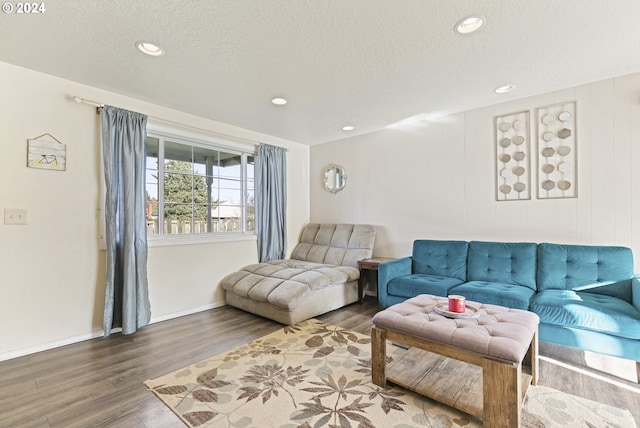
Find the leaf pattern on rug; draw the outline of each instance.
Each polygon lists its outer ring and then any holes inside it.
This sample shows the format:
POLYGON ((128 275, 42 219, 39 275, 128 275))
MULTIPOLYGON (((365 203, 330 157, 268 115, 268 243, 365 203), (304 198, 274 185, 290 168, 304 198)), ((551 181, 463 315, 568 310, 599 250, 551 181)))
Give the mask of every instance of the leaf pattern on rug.
POLYGON ((280 389, 289 394, 293 403, 294 407, 297 407, 292 393, 286 389, 286 385, 294 387, 299 383, 303 382, 309 370, 302 369, 301 366, 284 368, 276 364, 265 364, 260 366, 254 366, 248 370, 249 374, 240 378, 240 381, 256 384, 258 386, 244 386, 239 389, 244 392, 237 398, 239 400, 244 399, 248 402, 262 395, 262 402, 265 403, 271 398, 272 394, 278 397, 280 389))
POLYGON ((346 345, 350 343, 355 344, 361 344, 363 345, 370 344, 371 341, 369 337, 362 337, 349 330, 339 327, 327 324, 321 325, 319 323, 315 332, 320 337, 328 337, 339 345, 346 345))
POLYGON ((198 401, 203 402, 217 402, 218 400, 218 394, 212 391, 208 390, 196 390, 192 392, 192 394, 193 398, 198 401))
POLYGON ((335 351, 334 347, 328 346, 326 346, 319 349, 314 353, 312 358, 322 358, 328 356, 335 351))
POLYGON ((305 345, 312 349, 318 348, 314 354, 313 358, 320 358, 328 356, 335 351, 337 345, 344 348, 351 354, 355 356, 361 356, 361 350, 357 345, 370 345, 370 339, 360 337, 348 330, 333 326, 326 325, 318 328, 315 332, 316 334, 306 341, 305 345), (336 343, 332 345, 325 340, 325 338, 336 343))
POLYGON ((295 334, 300 332, 303 330, 298 324, 290 326, 290 325, 285 326, 282 331, 285 335, 288 334, 295 334))
MULTIPOLYGON (((365 359, 358 359, 357 362, 357 367, 359 368, 354 368, 354 372, 360 373, 368 378, 372 377, 371 376, 371 360, 369 359, 363 360, 365 359)), ((392 362, 392 357, 388 356, 385 358, 388 364, 391 360, 392 362)))
POLYGON ((361 397, 356 398, 350 403, 343 407, 336 406, 332 408, 324 405, 318 397, 314 397, 310 403, 301 403, 306 408, 297 415, 290 418, 293 420, 303 420, 321 416, 312 426, 319 427, 327 425, 329 427, 352 427, 350 421, 357 422, 357 427, 375 427, 369 419, 365 416, 365 409, 373 404, 369 403, 361 403, 361 397))
MULTIPOLYGON (((318 422, 323 423, 333 420, 334 424, 328 426, 334 426, 347 427, 352 425, 347 421, 359 422, 357 426, 362 427, 374 426, 364 413, 366 408, 374 405, 373 401, 379 394, 366 392, 368 382, 363 379, 354 379, 349 381, 345 376, 341 376, 337 381, 330 375, 321 382, 311 382, 315 387, 304 388, 301 390, 316 394, 311 398, 312 402, 300 404, 306 408, 298 415, 292 417, 293 420, 304 419, 316 416, 323 415, 318 422), (335 396, 333 408, 322 404, 322 399, 331 397, 335 396), (348 401, 352 395, 356 397, 347 406, 339 407, 342 401, 348 401), (362 402, 365 395, 369 398, 371 402, 362 402)), ((395 410, 403 411, 399 404, 406 404, 400 400, 396 400, 395 410)), ((385 398, 381 407, 385 407, 385 398)), ((313 426, 323 426, 317 424, 313 426)))
POLYGON ((181 385, 174 385, 172 386, 168 386, 166 387, 164 386, 156 388, 155 391, 160 394, 171 395, 178 395, 187 392, 188 390, 185 386, 181 385))
POLYGON ((201 374, 196 379, 197 383, 208 388, 214 389, 223 387, 228 385, 231 383, 216 379, 218 373, 218 369, 212 369, 201 374))
POLYGON ((188 421, 193 427, 197 427, 213 419, 217 416, 217 413, 210 411, 198 411, 196 412, 188 412, 182 415, 184 419, 188 421))
MULTIPOLYGON (((312 319, 293 326, 286 326, 276 332, 222 354, 144 383, 190 427, 279 428, 372 428, 376 427, 403 428, 410 427, 473 428, 482 426, 480 420, 398 387, 381 388, 371 383, 370 337, 312 319)), ((634 419, 629 412, 570 396, 542 387, 530 387, 523 413, 524 419, 523 427, 530 428, 553 426, 599 426, 626 427, 625 423, 634 419), (566 414, 574 416, 575 420, 567 421, 566 414), (580 424, 586 414, 589 418, 580 424)), ((387 351, 387 363, 399 357, 404 350, 390 346, 387 351)))
POLYGON ((280 354, 281 350, 277 347, 273 345, 263 342, 261 339, 251 342, 244 347, 238 348, 227 353, 223 361, 238 360, 245 356, 251 356, 252 358, 256 358, 262 355, 276 355, 280 354))
POLYGON ((363 385, 364 379, 357 379, 347 382, 346 376, 341 376, 337 383, 331 375, 327 378, 322 379, 322 382, 311 382, 311 384, 320 385, 320 387, 301 388, 305 392, 320 393, 313 398, 322 398, 333 395, 337 393, 341 399, 347 400, 347 394, 366 395, 366 392, 355 389, 355 387, 363 385))
POLYGON ((405 411, 401 406, 407 404, 398 398, 406 395, 405 394, 396 390, 378 388, 369 394, 369 398, 372 400, 376 398, 380 398, 382 400, 381 407, 385 413, 385 414, 389 414, 391 410, 405 411))

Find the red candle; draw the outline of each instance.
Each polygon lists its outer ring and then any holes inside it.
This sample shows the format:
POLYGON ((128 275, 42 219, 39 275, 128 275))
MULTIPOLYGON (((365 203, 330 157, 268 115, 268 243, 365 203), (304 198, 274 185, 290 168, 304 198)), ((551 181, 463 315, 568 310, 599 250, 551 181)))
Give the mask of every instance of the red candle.
POLYGON ((460 295, 448 295, 448 307, 449 311, 459 313, 464 313, 466 309, 465 301, 465 297, 460 295))

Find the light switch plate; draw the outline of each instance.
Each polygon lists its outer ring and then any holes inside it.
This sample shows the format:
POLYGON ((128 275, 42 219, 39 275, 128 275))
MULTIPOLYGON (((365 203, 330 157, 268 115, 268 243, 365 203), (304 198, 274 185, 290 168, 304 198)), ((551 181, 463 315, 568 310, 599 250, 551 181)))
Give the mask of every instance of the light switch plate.
POLYGON ((27 209, 9 208, 4 208, 4 225, 27 225, 27 209))

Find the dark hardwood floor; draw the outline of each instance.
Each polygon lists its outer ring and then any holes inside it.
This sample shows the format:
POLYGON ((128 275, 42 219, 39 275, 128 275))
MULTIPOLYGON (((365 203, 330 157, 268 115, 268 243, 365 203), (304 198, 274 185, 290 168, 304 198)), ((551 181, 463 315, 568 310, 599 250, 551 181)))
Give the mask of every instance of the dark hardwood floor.
MULTIPOLYGON (((0 362, 0 428, 27 427, 84 427, 163 428, 183 426, 176 416, 143 386, 143 382, 212 356, 272 332, 281 327, 278 323, 229 307, 223 307, 147 326, 131 336, 114 335, 108 338, 95 339, 7 361, 0 362)), ((592 355, 563 347, 541 343, 540 384, 580 396, 630 410, 640 427, 640 387, 635 383, 593 368, 592 355)), ((362 305, 354 304, 316 318, 325 322, 367 334, 371 326, 371 318, 379 309, 375 298, 367 297, 362 305)), ((595 363, 609 364, 619 371, 624 361, 602 358, 595 363)), ((629 368, 635 375, 635 365, 629 361, 629 368)))

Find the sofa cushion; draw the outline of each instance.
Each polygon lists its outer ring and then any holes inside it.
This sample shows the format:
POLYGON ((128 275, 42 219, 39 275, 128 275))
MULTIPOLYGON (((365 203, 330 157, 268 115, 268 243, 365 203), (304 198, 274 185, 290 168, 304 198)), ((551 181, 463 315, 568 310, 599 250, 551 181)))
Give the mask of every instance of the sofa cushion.
POLYGON ((413 264, 412 269, 413 273, 456 278, 462 281, 466 281, 468 242, 464 241, 417 240, 413 243, 413 252, 412 256, 413 264))
POLYGON ((640 312, 627 302, 621 299, 610 296, 570 290, 556 290, 551 289, 538 292, 532 300, 530 310, 539 315, 542 323, 596 331, 630 339, 640 339, 640 312))
POLYGON ((542 243, 538 245, 538 290, 544 290, 553 289, 583 291, 589 290, 593 292, 612 295, 631 302, 630 289, 628 282, 634 275, 634 266, 632 252, 630 248, 610 246, 589 246, 542 243))
POLYGON ((328 264, 349 266, 357 268, 357 261, 371 257, 375 238, 375 228, 371 225, 337 224, 323 224, 311 223, 306 225, 301 235, 300 241, 294 249, 291 255, 291 259, 328 264))
POLYGON ((483 281, 495 283, 510 284, 524 286, 536 291, 536 271, 537 245, 533 243, 495 242, 471 241, 469 245, 467 281, 483 281))
POLYGON ((429 294, 439 296, 447 296, 449 289, 464 282, 459 279, 444 276, 420 274, 412 274, 390 280, 387 287, 387 294, 395 296, 410 298, 422 294, 429 294))
POLYGON ((535 293, 535 291, 527 287, 516 285, 483 281, 471 281, 466 283, 452 288, 449 293, 463 296, 468 300, 489 304, 493 304, 503 306, 519 309, 528 310, 531 298, 535 293))

